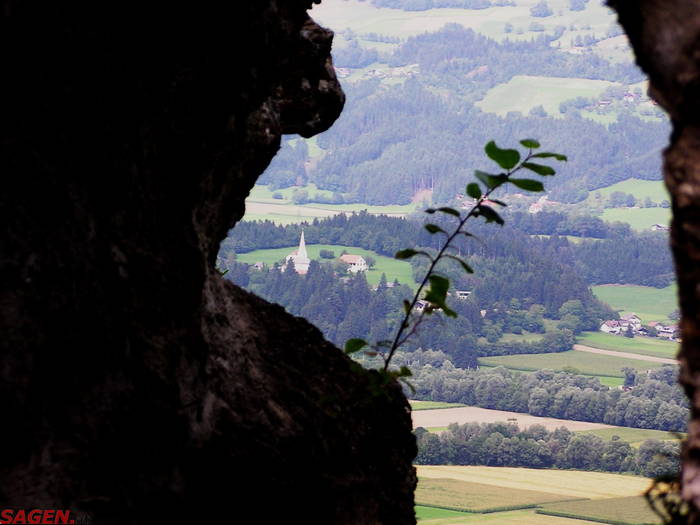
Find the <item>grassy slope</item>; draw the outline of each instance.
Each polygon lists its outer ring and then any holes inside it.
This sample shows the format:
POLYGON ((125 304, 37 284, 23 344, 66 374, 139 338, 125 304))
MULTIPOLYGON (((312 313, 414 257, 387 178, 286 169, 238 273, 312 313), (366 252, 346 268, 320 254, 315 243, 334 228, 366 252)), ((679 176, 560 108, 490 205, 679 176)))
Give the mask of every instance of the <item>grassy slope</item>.
POLYGON ((517 111, 526 114, 535 106, 542 105, 550 116, 563 117, 559 110, 560 102, 578 97, 597 97, 607 88, 617 84, 609 81, 574 78, 554 78, 550 77, 517 75, 506 83, 500 84, 489 91, 482 101, 476 104, 483 110, 504 116, 510 111, 517 111))
POLYGON ((670 358, 675 358, 678 350, 678 344, 673 342, 657 338, 653 338, 639 337, 629 338, 607 334, 600 332, 585 332, 578 338, 578 342, 583 345, 608 350, 635 353, 642 355, 670 358))
POLYGON ((588 518, 600 520, 607 520, 618 523, 627 523, 631 525, 644 524, 660 524, 661 520, 650 508, 642 496, 618 498, 592 501, 576 501, 544 505, 543 512, 560 512, 567 515, 583 518, 588 518))
MULTIPOLYGON (((334 245, 308 244, 307 249, 309 257, 316 260, 324 261, 319 254, 322 249, 334 251, 336 258, 345 250, 350 253, 365 256, 373 256, 376 260, 376 267, 366 273, 367 280, 372 285, 378 284, 382 273, 386 274, 388 281, 392 281, 396 278, 403 284, 415 286, 412 276, 412 271, 410 263, 379 255, 374 252, 359 248, 334 245)), ((296 246, 284 248, 257 250, 237 255, 237 261, 252 264, 256 262, 262 262, 269 265, 282 261, 286 256, 296 249, 296 246)))
POLYGON ((622 367, 631 367, 641 371, 662 366, 662 364, 612 356, 592 354, 585 352, 569 351, 560 353, 521 355, 506 356, 479 358, 479 363, 489 366, 504 366, 512 369, 533 371, 542 369, 561 370, 565 367, 570 366, 587 375, 617 377, 625 377, 621 371, 622 367))
POLYGON ((592 286, 591 288, 595 296, 600 300, 607 303, 613 308, 624 313, 636 313, 644 322, 655 321, 665 321, 673 310, 678 309, 677 296, 677 288, 675 284, 661 289, 650 287, 631 285, 612 285, 592 286))

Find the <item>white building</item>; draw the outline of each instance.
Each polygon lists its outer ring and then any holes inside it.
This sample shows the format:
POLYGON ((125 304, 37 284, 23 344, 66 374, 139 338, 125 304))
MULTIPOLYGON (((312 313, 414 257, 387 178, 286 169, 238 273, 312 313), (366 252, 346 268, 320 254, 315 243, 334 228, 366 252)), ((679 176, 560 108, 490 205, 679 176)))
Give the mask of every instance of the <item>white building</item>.
POLYGON ((348 270, 354 273, 362 271, 363 272, 368 270, 368 266, 366 260, 361 256, 357 255, 343 254, 339 259, 343 262, 349 265, 348 270))
POLYGON ((305 244, 304 233, 302 230, 298 249, 288 255, 285 259, 285 268, 290 261, 293 263, 295 271, 299 274, 306 274, 308 271, 310 260, 308 256, 305 244))

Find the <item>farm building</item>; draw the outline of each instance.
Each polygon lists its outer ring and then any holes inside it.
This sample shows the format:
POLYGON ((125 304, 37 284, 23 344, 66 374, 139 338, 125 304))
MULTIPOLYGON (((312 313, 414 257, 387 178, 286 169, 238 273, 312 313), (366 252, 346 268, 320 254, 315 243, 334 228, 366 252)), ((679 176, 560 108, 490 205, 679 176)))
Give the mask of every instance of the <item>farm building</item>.
POLYGON ((344 254, 339 259, 343 262, 349 265, 348 271, 355 273, 358 272, 363 272, 368 270, 368 266, 366 260, 362 256, 358 255, 344 254))

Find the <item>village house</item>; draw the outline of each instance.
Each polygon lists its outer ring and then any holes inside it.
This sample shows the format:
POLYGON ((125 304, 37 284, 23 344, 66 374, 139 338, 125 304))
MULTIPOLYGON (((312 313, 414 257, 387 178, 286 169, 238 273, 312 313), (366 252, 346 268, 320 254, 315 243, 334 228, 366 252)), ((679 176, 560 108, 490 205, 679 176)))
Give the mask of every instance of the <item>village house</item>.
POLYGON ((618 320, 608 320, 603 323, 600 328, 600 331, 607 333, 614 334, 618 335, 621 331, 621 326, 618 320))
POLYGON ((677 325, 657 325, 656 328, 658 337, 670 339, 678 339, 679 330, 677 325))
POLYGON ((642 323, 640 318, 633 313, 631 314, 623 315, 621 318, 621 324, 623 328, 627 329, 627 326, 631 325, 634 332, 638 331, 641 327, 642 323))
POLYGON ((345 254, 340 256, 340 260, 348 265, 348 271, 355 273, 360 272, 364 272, 368 270, 368 266, 366 260, 362 256, 358 255, 345 254))

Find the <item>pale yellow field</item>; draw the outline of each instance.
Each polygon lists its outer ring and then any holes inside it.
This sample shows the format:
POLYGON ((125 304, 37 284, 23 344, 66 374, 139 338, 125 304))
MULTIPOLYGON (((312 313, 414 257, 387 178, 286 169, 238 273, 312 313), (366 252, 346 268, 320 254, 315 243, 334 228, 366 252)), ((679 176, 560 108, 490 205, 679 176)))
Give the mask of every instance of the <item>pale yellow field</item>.
POLYGON ((535 416, 528 414, 487 409, 476 407, 461 407, 456 408, 445 408, 430 410, 414 411, 412 417, 414 428, 421 427, 427 428, 434 427, 445 427, 452 423, 463 424, 473 422, 483 423, 514 422, 522 429, 538 423, 551 431, 563 426, 572 431, 592 430, 606 428, 612 428, 608 424, 567 420, 535 416))
POLYGON ((529 490, 535 490, 575 498, 603 499, 608 498, 640 495, 650 486, 650 480, 642 477, 595 472, 533 469, 500 467, 468 466, 422 466, 417 467, 418 476, 424 478, 449 478, 502 487, 529 490))
POLYGON ((591 521, 565 518, 536 514, 533 510, 517 510, 515 511, 501 512, 489 514, 465 514, 464 518, 456 517, 452 517, 440 519, 421 520, 419 523, 429 525, 471 525, 477 523, 489 523, 495 525, 577 525, 594 524, 591 521))

